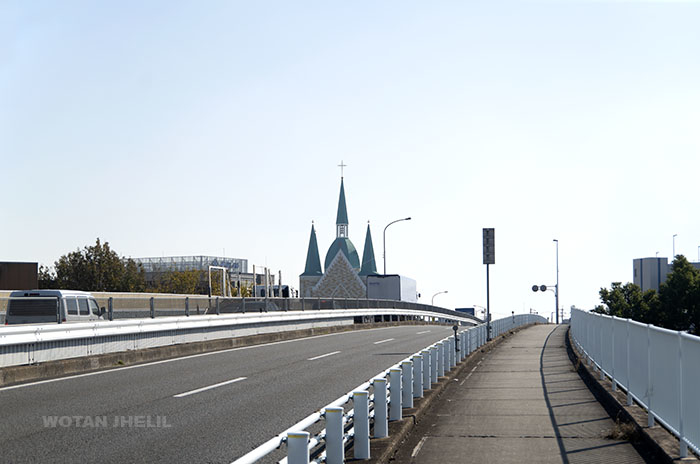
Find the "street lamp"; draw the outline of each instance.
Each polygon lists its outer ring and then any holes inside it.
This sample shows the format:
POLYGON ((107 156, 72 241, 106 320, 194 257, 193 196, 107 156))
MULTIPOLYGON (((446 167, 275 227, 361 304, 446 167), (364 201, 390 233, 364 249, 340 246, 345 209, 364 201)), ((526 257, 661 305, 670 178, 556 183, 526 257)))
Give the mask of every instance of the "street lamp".
POLYGON ((436 293, 432 296, 431 301, 431 306, 434 306, 434 299, 437 295, 441 294, 445 294, 449 292, 447 290, 436 293))
POLYGON ((675 240, 678 234, 674 234, 673 237, 673 255, 672 259, 675 260, 676 253, 675 250, 675 240))
POLYGON ((548 290, 555 292, 555 306, 556 324, 559 324, 559 293, 558 289, 559 285, 559 271, 558 248, 559 243, 557 239, 552 240, 556 243, 556 283, 554 286, 540 285, 533 285, 532 288, 533 292, 537 292, 538 290, 544 292, 548 290))
POLYGON ((386 275, 386 229, 391 225, 397 222, 406 221, 411 220, 411 216, 406 218, 398 219, 389 223, 384 229, 383 234, 383 253, 384 271, 384 275, 386 275))

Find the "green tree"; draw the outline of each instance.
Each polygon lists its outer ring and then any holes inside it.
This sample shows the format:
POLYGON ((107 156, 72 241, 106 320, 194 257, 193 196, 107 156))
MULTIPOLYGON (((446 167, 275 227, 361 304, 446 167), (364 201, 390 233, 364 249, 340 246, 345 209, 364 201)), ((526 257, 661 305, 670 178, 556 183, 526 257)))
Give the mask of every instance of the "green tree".
POLYGON ((661 284, 659 291, 659 298, 661 305, 659 325, 672 330, 685 330, 694 329, 694 333, 698 333, 700 326, 700 271, 694 268, 683 255, 677 255, 673 262, 672 270, 668 275, 665 282, 661 284))
POLYGON ((602 302, 605 306, 598 306, 595 311, 601 313, 615 316, 623 318, 629 318, 640 322, 649 323, 654 323, 658 317, 659 301, 658 296, 654 290, 649 290, 642 292, 640 287, 632 283, 628 283, 623 285, 619 282, 613 282, 610 290, 602 288, 599 293, 602 302))
POLYGON ((55 280, 56 288, 75 289, 90 291, 138 291, 145 287, 143 272, 133 260, 120 258, 118 254, 111 249, 108 242, 101 243, 98 237, 94 246, 88 246, 62 256, 55 263, 55 280))
POLYGON ((200 284, 204 272, 196 270, 188 271, 170 271, 162 273, 157 279, 156 286, 151 290, 162 293, 185 294, 195 294, 200 293, 200 284))

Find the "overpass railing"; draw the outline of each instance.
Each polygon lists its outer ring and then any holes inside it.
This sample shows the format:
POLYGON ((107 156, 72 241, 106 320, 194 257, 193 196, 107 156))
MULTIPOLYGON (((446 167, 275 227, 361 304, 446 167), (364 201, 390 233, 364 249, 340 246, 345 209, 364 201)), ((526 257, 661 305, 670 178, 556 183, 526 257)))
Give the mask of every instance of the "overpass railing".
POLYGON ((687 457, 688 445, 696 452, 700 452, 700 396, 698 392, 700 380, 700 338, 683 332, 669 330, 630 320, 573 309, 571 316, 571 334, 577 348, 582 352, 589 365, 593 364, 602 379, 606 376, 611 379, 613 391, 620 387, 627 393, 627 405, 632 405, 634 400, 648 411, 648 425, 653 426, 656 420, 680 440, 680 457, 687 457))
MULTIPOLYGON (((388 422, 402 419, 402 409, 412 408, 414 399, 423 397, 428 389, 462 360, 487 342, 486 325, 480 324, 446 338, 415 353, 317 411, 245 455, 235 460, 233 464, 250 464, 270 455, 286 445, 287 456, 278 462, 285 464, 307 464, 311 462, 324 462, 328 464, 339 464, 344 462, 346 448, 352 445, 355 459, 370 459, 370 438, 383 438, 388 436, 388 422)), ((512 316, 491 322, 491 338, 496 337, 516 327, 534 323, 547 323, 543 317, 530 314, 512 316)))
MULTIPOLYGON (((262 297, 248 298, 195 295, 146 294, 124 293, 109 293, 93 292, 100 307, 105 307, 107 319, 154 318, 168 316, 183 316, 280 311, 302 311, 348 309, 402 309, 427 311, 449 315, 454 315, 456 311, 439 307, 406 301, 354 298, 292 298, 262 297)), ((0 296, 0 322, 4 322, 4 314, 9 298, 0 296)), ((469 318, 476 322, 481 322, 481 319, 466 313, 458 313, 464 317, 469 318)))
POLYGON ((453 321, 472 325, 476 321, 470 316, 458 312, 427 307, 431 309, 404 309, 386 308, 314 310, 295 311, 253 312, 230 314, 221 313, 187 317, 183 316, 139 319, 125 319, 110 321, 73 322, 58 324, 14 325, 0 326, 0 367, 35 363, 187 343, 270 333, 335 326, 351 325, 357 322, 371 322, 406 318, 453 321))

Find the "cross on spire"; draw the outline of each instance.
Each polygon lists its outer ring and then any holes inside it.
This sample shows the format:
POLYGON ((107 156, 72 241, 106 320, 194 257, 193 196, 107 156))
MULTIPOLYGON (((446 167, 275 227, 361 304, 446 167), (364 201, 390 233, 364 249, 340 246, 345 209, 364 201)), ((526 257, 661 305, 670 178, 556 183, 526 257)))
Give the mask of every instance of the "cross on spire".
POLYGON ((346 167, 348 166, 344 164, 342 160, 341 159, 341 164, 337 166, 341 168, 341 178, 345 177, 344 176, 344 167, 346 167))

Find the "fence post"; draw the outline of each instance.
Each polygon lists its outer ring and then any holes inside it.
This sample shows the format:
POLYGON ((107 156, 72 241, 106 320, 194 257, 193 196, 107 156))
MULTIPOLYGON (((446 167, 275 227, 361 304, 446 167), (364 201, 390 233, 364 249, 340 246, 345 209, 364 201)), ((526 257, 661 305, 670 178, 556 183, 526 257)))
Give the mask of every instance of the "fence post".
POLYGON ((108 318, 111 322, 113 319, 113 297, 109 297, 108 302, 108 318))
POLYGON ((422 369, 423 377, 423 386, 422 384, 424 390, 429 390, 431 387, 431 369, 430 371, 431 364, 430 349, 425 350, 421 351, 423 363, 422 369))
POLYGON ((437 375, 440 377, 444 376, 444 357, 443 342, 438 342, 436 346, 437 346, 437 375))
POLYGON ((402 373, 402 408, 413 408, 413 394, 412 363, 411 361, 404 361, 401 363, 402 373))
POLYGON ((631 390, 630 367, 630 328, 630 320, 628 317, 626 320, 626 372, 627 386, 626 384, 627 392, 627 400, 626 402, 627 406, 631 406, 633 404, 633 400, 631 390))
POLYGON ((326 449, 326 464, 342 464, 344 460, 343 433, 343 416, 344 410, 340 407, 331 407, 324 410, 324 414, 326 426, 326 435, 325 439, 326 449))
POLYGON ((435 345, 430 348, 431 356, 430 355, 431 366, 430 370, 431 376, 431 383, 437 383, 438 371, 437 367, 438 349, 435 345))
POLYGON ((688 454, 688 447, 684 433, 684 405, 683 374, 683 338, 682 333, 678 330, 678 355, 679 361, 678 365, 679 369, 678 383, 679 387, 678 397, 679 417, 679 430, 680 450, 679 452, 680 458, 686 458, 688 454))
POLYGON ((650 338, 651 325, 647 323, 647 374, 647 388, 646 392, 647 396, 648 418, 648 427, 654 427, 654 419, 652 409, 652 388, 651 381, 652 377, 651 372, 651 343, 650 338))
POLYGON ((387 379, 384 377, 374 379, 374 427, 373 438, 383 438, 388 436, 387 404, 387 379))
POLYGON ((366 391, 355 391, 353 394, 353 403, 354 415, 353 419, 354 429, 354 459, 370 459, 370 450, 369 443, 370 439, 369 432, 369 393, 366 391))
POLYGON ((216 314, 219 315, 220 315, 220 299, 217 295, 216 300, 216 314))
POLYGON ((189 310, 189 297, 186 297, 185 300, 185 315, 188 316, 190 315, 189 310))
POLYGON ((606 319, 600 319, 600 323, 599 338, 600 342, 599 343, 599 379, 604 381, 605 377, 603 366, 603 357, 604 359, 603 350, 603 331, 602 329, 606 319))
POLYGON ((612 384, 612 391, 617 391, 617 384, 615 372, 615 317, 612 315, 611 320, 612 344, 611 342, 612 350, 612 370, 611 376, 612 384))
POLYGON ((289 464, 309 464, 309 453, 308 446, 310 434, 304 430, 299 432, 289 432, 287 436, 288 460, 289 464))
POLYGON ((412 357, 413 367, 413 394, 414 398, 423 398, 423 390, 422 359, 422 355, 418 354, 412 357))
POLYGON ((151 318, 155 318, 155 312, 154 297, 150 297, 149 306, 150 304, 150 316, 151 318))
POLYGON ((401 397, 401 369, 397 368, 392 368, 390 371, 390 420, 392 421, 401 420, 402 416, 401 397))

